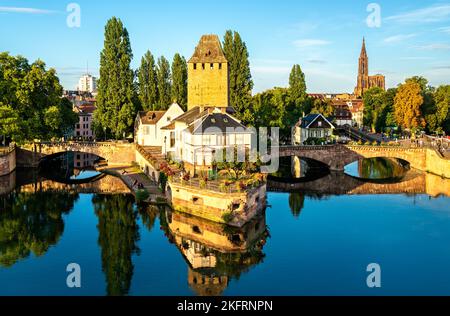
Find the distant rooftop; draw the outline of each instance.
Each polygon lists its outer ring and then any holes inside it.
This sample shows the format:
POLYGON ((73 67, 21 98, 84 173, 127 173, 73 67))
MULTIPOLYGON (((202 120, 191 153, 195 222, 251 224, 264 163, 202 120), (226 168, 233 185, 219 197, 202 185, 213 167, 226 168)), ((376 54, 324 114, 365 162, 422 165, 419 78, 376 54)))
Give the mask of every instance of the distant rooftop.
POLYGON ((227 61, 225 56, 218 36, 213 34, 208 35, 203 35, 200 40, 197 46, 193 55, 189 61, 189 63, 226 63, 227 61))

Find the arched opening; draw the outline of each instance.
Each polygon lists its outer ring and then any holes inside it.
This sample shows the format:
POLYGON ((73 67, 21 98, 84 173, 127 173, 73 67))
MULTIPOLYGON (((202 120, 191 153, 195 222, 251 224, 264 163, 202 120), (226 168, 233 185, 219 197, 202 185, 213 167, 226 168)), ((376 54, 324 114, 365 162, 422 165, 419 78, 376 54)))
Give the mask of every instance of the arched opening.
POLYGON ((329 167, 325 163, 306 157, 293 156, 289 157, 281 157, 278 171, 268 176, 270 180, 279 181, 290 183, 307 182, 316 180, 322 178, 330 173, 329 167))
POLYGON ((106 160, 96 155, 88 153, 68 151, 70 152, 63 152, 47 156, 40 161, 39 168, 39 173, 45 178, 64 183, 82 183, 91 182, 102 176, 101 172, 96 169, 107 164, 106 160))
POLYGON ((404 178, 404 177, 410 169, 410 163, 407 161, 399 158, 381 157, 374 157, 372 158, 361 158, 345 166, 344 172, 349 176, 363 180, 370 181, 387 181, 394 182, 399 181, 404 178))

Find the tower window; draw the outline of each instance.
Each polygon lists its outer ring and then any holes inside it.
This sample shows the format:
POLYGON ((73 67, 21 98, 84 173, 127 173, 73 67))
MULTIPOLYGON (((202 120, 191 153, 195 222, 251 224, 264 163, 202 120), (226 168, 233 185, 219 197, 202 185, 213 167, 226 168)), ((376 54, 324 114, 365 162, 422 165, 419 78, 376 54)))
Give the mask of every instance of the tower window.
POLYGON ((203 62, 202 64, 202 68, 204 71, 205 67, 205 64, 203 62))
POLYGON ((222 68, 222 63, 219 63, 219 70, 223 69, 222 68))
POLYGON ((214 69, 214 64, 212 63, 210 63, 210 68, 211 70, 214 69))
POLYGON ((197 65, 195 62, 193 65, 193 69, 196 70, 197 69, 197 65))

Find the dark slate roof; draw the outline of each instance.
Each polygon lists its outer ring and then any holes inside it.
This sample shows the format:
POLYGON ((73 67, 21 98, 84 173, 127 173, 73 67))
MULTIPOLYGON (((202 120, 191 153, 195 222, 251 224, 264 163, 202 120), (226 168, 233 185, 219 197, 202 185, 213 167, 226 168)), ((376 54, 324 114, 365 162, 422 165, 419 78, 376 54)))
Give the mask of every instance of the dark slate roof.
POLYGON ((164 111, 140 111, 139 114, 142 124, 149 125, 153 125, 157 123, 162 117, 166 112, 164 111))
POLYGON ((225 56, 218 36, 210 34, 212 35, 203 35, 200 40, 197 46, 193 55, 189 61, 189 63, 226 63, 227 61, 225 56))
POLYGON ((215 133, 219 131, 222 133, 226 133, 228 129, 238 129, 235 133, 249 133, 248 129, 238 121, 229 115, 222 113, 212 113, 208 114, 196 123, 191 125, 189 129, 192 134, 202 134, 215 133))
POLYGON ((332 126, 333 126, 331 123, 331 119, 327 118, 326 118, 321 114, 309 114, 301 119, 301 123, 300 127, 302 128, 306 128, 319 117, 325 118, 324 119, 329 121, 332 126))
POLYGON ((207 114, 209 112, 205 109, 203 109, 199 107, 194 107, 194 108, 177 117, 174 121, 181 122, 185 123, 189 125, 190 124, 199 118, 207 114))

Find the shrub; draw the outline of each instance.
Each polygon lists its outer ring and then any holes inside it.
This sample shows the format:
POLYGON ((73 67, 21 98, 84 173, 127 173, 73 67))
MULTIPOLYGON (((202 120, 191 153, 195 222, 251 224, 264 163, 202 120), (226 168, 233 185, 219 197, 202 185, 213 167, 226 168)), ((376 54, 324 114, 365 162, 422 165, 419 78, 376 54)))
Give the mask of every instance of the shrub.
POLYGON ((226 223, 230 223, 233 219, 234 217, 232 212, 230 211, 228 211, 222 214, 222 220, 226 223))
POLYGON ((135 192, 136 200, 138 203, 146 201, 149 198, 150 194, 147 189, 140 189, 135 192))

